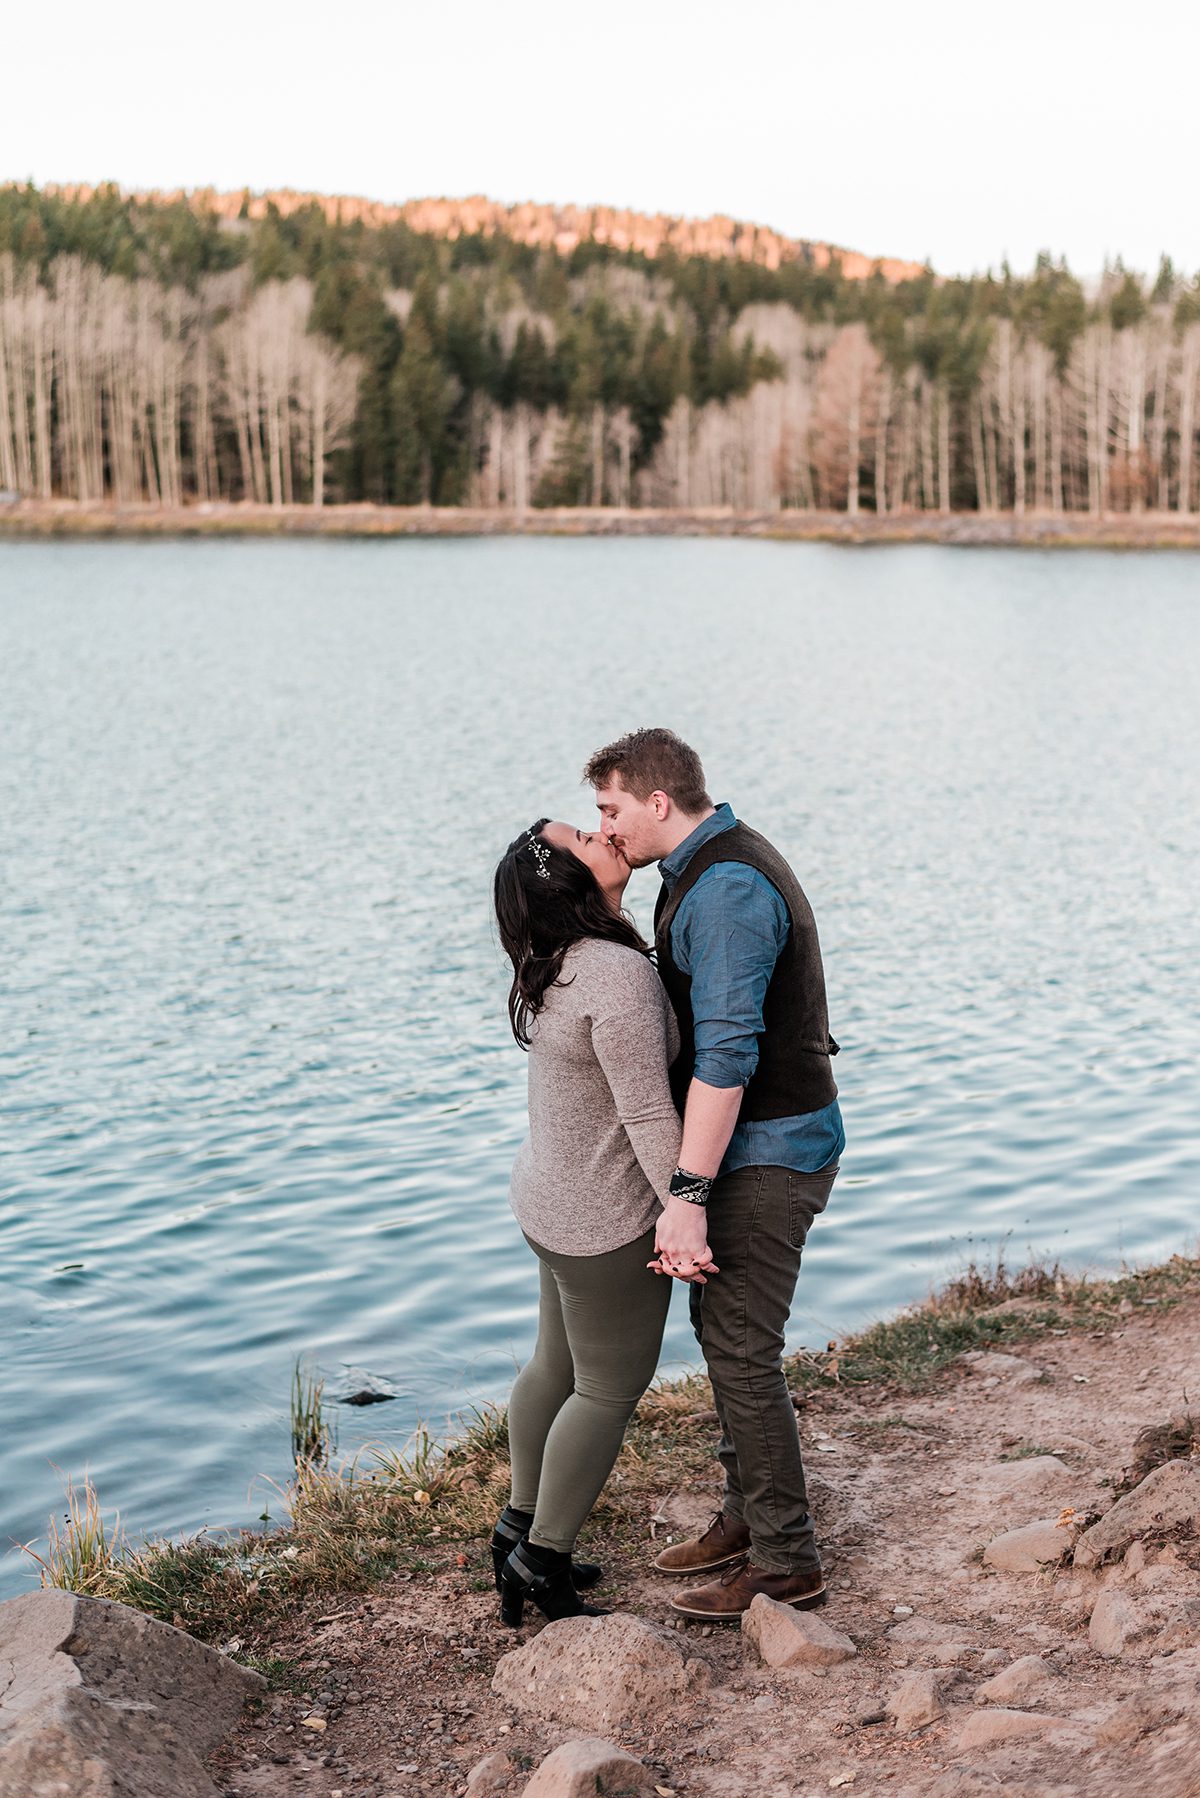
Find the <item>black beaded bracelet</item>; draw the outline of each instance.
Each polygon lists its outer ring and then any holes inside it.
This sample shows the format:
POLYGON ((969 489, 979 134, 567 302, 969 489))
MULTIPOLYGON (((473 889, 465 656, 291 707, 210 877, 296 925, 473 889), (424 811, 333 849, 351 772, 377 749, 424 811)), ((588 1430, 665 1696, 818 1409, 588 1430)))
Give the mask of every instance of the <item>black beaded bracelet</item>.
POLYGON ((670 1196, 680 1199, 688 1203, 703 1207, 707 1205, 713 1183, 713 1178, 693 1174, 678 1166, 671 1179, 669 1190, 670 1196))

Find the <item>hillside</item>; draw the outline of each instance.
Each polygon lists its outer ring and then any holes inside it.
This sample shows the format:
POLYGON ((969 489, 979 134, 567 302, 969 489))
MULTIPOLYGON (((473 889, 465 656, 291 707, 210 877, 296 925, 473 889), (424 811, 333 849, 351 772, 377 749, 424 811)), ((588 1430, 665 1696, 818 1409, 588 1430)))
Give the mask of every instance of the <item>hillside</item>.
MULTIPOLYGON (((138 204, 171 205, 183 202, 228 221, 267 219, 273 208, 283 219, 316 206, 331 224, 361 223, 372 229, 401 222, 417 232, 454 241, 461 236, 506 236, 523 245, 569 255, 586 242, 654 258, 668 250, 681 257, 699 256, 742 260, 773 270, 795 260, 821 270, 837 261, 845 279, 863 280, 876 271, 892 283, 920 277, 923 265, 890 257, 875 257, 822 242, 790 238, 770 228, 720 215, 691 219, 609 206, 550 205, 530 201, 508 206, 479 194, 463 198, 423 198, 392 204, 360 197, 304 193, 286 189, 258 194, 205 189, 131 192, 125 196, 138 204)), ((100 189, 87 183, 47 187, 44 191, 72 202, 90 200, 100 189)))

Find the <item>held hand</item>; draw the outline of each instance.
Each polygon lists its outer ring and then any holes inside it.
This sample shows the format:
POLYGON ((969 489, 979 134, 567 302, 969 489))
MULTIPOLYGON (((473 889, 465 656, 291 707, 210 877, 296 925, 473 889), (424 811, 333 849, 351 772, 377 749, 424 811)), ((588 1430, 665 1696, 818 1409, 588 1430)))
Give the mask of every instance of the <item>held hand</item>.
POLYGON ((647 1265, 656 1272, 665 1273, 689 1283, 707 1284, 705 1274, 719 1272, 710 1252, 707 1239, 707 1220, 704 1207, 669 1197, 656 1229, 656 1258, 647 1265))

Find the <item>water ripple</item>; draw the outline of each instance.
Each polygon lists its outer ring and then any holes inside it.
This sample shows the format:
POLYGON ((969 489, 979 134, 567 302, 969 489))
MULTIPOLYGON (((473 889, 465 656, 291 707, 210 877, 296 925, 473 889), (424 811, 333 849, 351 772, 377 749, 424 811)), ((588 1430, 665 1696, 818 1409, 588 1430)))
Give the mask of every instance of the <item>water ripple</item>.
MULTIPOLYGON (((547 542, 0 545, 0 1255, 0 1340, 6 1368, 0 1538, 35 1537, 61 1493, 54 1467, 92 1475, 135 1532, 249 1522, 288 1466, 286 1398, 293 1357, 386 1378, 399 1397, 376 1414, 336 1412, 345 1449, 504 1393, 532 1338, 537 1282, 506 1205, 507 1172, 523 1129, 523 1060, 505 1036, 503 972, 487 912, 490 869, 512 830, 540 812, 587 819, 576 772, 593 746, 636 722, 670 721, 703 747, 712 784, 793 858, 821 920, 849 1139, 841 1183, 810 1241, 791 1340, 819 1343, 915 1297, 970 1252, 1042 1253, 1101 1268, 1190 1246, 1195 1233, 1198 985, 1193 896, 1200 884, 1195 564, 1183 556, 877 550, 867 557, 816 544, 547 542)), ((679 1293, 666 1338, 669 1363, 694 1356, 679 1293)), ((0 1561, 0 1590, 19 1590, 27 1577, 13 1556, 0 1561)), ((632 896, 647 924, 654 881, 640 876, 632 896)))

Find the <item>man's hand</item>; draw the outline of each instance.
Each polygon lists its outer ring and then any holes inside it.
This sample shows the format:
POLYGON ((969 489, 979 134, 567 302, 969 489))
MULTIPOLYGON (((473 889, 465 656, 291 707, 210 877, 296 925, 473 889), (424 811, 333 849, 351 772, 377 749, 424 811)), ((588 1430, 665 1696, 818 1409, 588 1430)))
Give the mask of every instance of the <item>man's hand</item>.
POLYGON ((656 1258, 647 1265, 656 1272, 669 1274, 688 1283, 706 1284, 706 1274, 720 1272, 710 1253, 707 1238, 707 1220, 704 1207, 669 1197, 658 1221, 655 1244, 656 1258))

